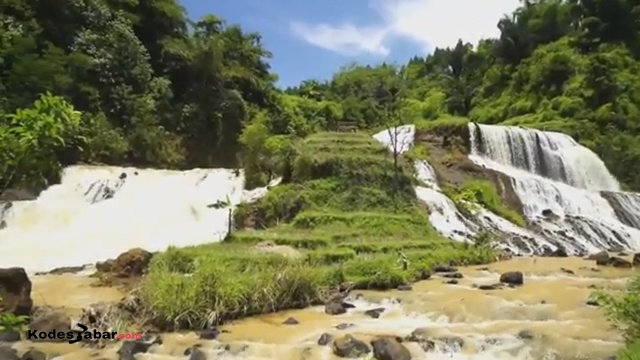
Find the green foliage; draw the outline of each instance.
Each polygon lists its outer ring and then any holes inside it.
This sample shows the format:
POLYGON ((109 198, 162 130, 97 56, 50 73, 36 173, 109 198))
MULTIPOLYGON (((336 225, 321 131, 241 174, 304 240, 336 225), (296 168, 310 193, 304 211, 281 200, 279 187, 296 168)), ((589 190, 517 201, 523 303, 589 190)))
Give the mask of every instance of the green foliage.
POLYGON ((630 344, 640 338, 640 276, 635 275, 629 282, 623 294, 612 294, 601 292, 594 293, 595 298, 604 309, 606 314, 616 328, 622 331, 630 344))
POLYGON ((446 186, 442 189, 448 197, 452 199, 458 209, 464 214, 470 215, 479 205, 507 220, 519 226, 525 226, 526 222, 518 212, 508 207, 502 200, 494 186, 490 181, 471 181, 458 188, 451 186, 446 186))
POLYGON ((14 185, 36 188, 47 184, 48 180, 55 177, 62 167, 58 154, 60 150, 68 146, 79 146, 81 139, 81 114, 60 97, 56 97, 47 93, 36 100, 32 108, 20 109, 14 114, 5 115, 4 121, 0 122, 0 193, 9 186, 14 185))
POLYGON ((201 327, 208 322, 222 321, 249 315, 317 304, 328 300, 331 292, 346 282, 359 289, 389 289, 423 278, 432 267, 441 263, 474 264, 492 261, 496 255, 491 248, 482 244, 471 247, 442 238, 433 230, 414 193, 411 170, 403 161, 398 169, 388 151, 365 133, 318 133, 296 141, 290 183, 273 188, 265 197, 254 203, 242 205, 235 214, 236 228, 251 224, 255 229, 236 231, 221 244, 211 244, 184 249, 172 249, 155 257, 150 272, 143 285, 142 298, 145 306, 157 323, 165 327, 201 327), (292 248, 301 256, 286 257, 276 254, 261 253, 255 245, 265 242, 292 248), (405 252, 411 265, 405 270, 398 262, 397 251, 405 252))
POLYGON ((18 316, 11 313, 4 313, 0 315, 0 331, 4 331, 11 330, 23 332, 26 327, 28 321, 28 317, 22 315, 18 316))
MULTIPOLYGON (((28 322, 28 316, 20 315, 16 315, 12 313, 0 313, 0 331, 6 331, 10 330, 22 332, 24 331, 28 322)), ((0 296, 0 305, 2 305, 2 299, 0 296)))

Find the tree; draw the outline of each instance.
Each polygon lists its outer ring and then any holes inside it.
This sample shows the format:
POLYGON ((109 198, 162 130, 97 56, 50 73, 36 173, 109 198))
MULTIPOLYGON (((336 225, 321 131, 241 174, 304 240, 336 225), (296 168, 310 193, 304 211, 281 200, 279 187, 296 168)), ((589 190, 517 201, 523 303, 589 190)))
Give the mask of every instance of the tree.
POLYGON ((6 115, 6 122, 0 125, 0 196, 9 186, 23 186, 29 188, 39 188, 57 179, 62 168, 57 152, 67 146, 78 144, 77 140, 83 140, 79 137, 81 130, 81 114, 62 98, 46 93, 36 100, 32 108, 20 109, 14 114, 6 115))

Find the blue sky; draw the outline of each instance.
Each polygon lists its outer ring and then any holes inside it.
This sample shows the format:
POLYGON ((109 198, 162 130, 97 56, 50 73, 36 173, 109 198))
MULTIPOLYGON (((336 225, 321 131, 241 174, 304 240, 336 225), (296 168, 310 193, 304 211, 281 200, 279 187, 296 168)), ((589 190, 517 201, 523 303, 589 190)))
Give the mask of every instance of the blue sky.
POLYGON ((362 63, 403 62, 415 55, 425 55, 437 47, 453 46, 459 38, 475 43, 482 38, 495 36, 499 33, 495 25, 501 16, 514 10, 519 5, 519 0, 222 0, 215 1, 199 0, 180 0, 191 19, 197 19, 206 14, 213 13, 234 24, 239 24, 248 31, 257 31, 262 34, 265 47, 273 53, 272 70, 280 76, 279 85, 284 87, 297 84, 304 79, 327 79, 342 66, 354 62, 362 63))

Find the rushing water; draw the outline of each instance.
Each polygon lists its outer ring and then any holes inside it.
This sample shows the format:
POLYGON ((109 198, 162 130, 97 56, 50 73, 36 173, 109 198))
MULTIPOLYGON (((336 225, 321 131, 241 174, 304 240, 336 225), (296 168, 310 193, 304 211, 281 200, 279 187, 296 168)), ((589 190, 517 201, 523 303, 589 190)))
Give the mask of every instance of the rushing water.
POLYGON ((197 169, 189 171, 148 170, 114 167, 72 166, 64 170, 61 183, 47 189, 34 201, 18 201, 3 205, 0 221, 6 222, 6 228, 0 230, 0 267, 19 266, 31 271, 45 271, 57 267, 87 264, 113 257, 131 248, 141 247, 149 251, 163 250, 169 245, 186 246, 219 241, 227 234, 230 208, 223 203, 227 202, 232 206, 246 200, 258 198, 266 193, 266 187, 250 191, 243 190, 244 178, 242 173, 224 169, 197 169))
MULTIPOLYGON (((472 154, 469 158, 477 164, 503 173, 511 177, 513 186, 523 205, 524 215, 529 221, 542 229, 541 233, 548 238, 561 239, 564 246, 571 251, 593 251, 610 248, 616 246, 631 249, 640 248, 640 231, 621 222, 611 204, 600 195, 600 190, 615 192, 619 191, 619 185, 600 160, 594 153, 578 144, 566 135, 556 133, 502 126, 470 124, 472 154)), ((628 209, 638 209, 640 198, 628 196, 623 199, 628 209)))
MULTIPOLYGON (((632 270, 608 268, 593 269, 594 263, 577 258, 518 258, 481 267, 468 267, 458 269, 464 276, 457 285, 449 285, 436 275, 431 279, 415 284, 412 291, 370 292, 354 291, 348 300, 356 306, 346 314, 337 316, 326 315, 321 307, 291 311, 245 319, 225 326, 218 341, 199 340, 196 334, 164 334, 162 346, 155 346, 140 359, 161 360, 184 359, 183 353, 186 348, 198 344, 213 359, 259 359, 306 360, 335 359, 329 346, 318 346, 317 339, 325 332, 337 337, 347 333, 367 342, 379 335, 405 336, 420 328, 432 338, 461 338, 464 343, 461 348, 446 346, 444 342, 436 342, 437 348, 427 353, 414 343, 405 343, 415 359, 502 360, 572 359, 599 360, 614 354, 621 345, 620 334, 611 330, 599 308, 586 304, 594 288, 621 289, 632 270), (525 283, 522 287, 480 291, 474 285, 497 283, 500 272, 518 270, 525 274, 525 283), (381 306, 385 310, 377 320, 366 315, 363 311, 381 306), (291 316, 299 321, 298 325, 286 325, 282 322, 291 316), (345 330, 337 329, 339 324, 349 324, 345 330), (528 331, 532 338, 523 337, 521 331, 528 331)), ((88 278, 64 275, 35 277, 33 293, 36 304, 63 305, 73 313, 92 301, 120 299, 111 289, 90 287, 88 278)), ((92 358, 117 359, 116 347, 98 351, 81 348, 77 345, 20 343, 16 347, 22 350, 35 346, 49 353, 65 353, 63 360, 86 360, 92 358)))

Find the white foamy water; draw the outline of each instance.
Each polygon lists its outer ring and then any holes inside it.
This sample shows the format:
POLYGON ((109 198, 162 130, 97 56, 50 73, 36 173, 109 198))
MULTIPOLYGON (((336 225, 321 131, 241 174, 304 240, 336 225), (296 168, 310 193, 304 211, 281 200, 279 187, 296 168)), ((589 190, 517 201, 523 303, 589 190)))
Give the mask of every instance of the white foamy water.
POLYGON ((0 267, 19 266, 31 271, 45 271, 57 267, 87 264, 111 258, 131 248, 140 247, 150 251, 160 251, 171 245, 181 247, 220 241, 227 235, 230 206, 215 209, 226 202, 233 206, 241 202, 258 198, 266 193, 266 187, 248 191, 243 190, 244 180, 243 173, 225 169, 198 169, 187 171, 149 170, 114 167, 72 166, 64 170, 61 183, 44 190, 37 200, 13 202, 11 208, 4 211, 2 220, 6 221, 7 227, 0 231, 0 267))
POLYGON ((640 231, 624 224, 620 221, 610 203, 600 195, 599 190, 618 191, 620 186, 596 155, 563 134, 522 129, 513 127, 481 125, 469 123, 473 153, 468 157, 477 164, 503 173, 511 177, 513 186, 523 205, 523 211, 526 218, 542 227, 542 234, 547 237, 560 239, 567 250, 595 251, 620 246, 629 249, 636 249, 640 247, 640 231), (542 212, 551 210, 553 216, 543 216, 542 212), (523 148, 535 149, 535 152, 523 148))
MULTIPOLYGON (((515 253, 533 253, 542 250, 543 246, 555 248, 550 242, 526 229, 517 226, 505 219, 481 207, 476 207, 472 219, 466 218, 457 208, 454 202, 444 194, 438 184, 437 177, 432 166, 427 161, 417 161, 414 165, 416 178, 426 186, 415 186, 416 197, 428 205, 430 211, 429 218, 432 225, 439 233, 448 238, 458 241, 467 241, 483 230, 489 230, 503 235, 504 241, 500 242, 501 247, 510 249, 515 253)), ((394 130, 385 130, 373 136, 391 150, 400 148, 400 153, 408 151, 413 145, 415 134, 415 125, 404 125, 394 130)))

